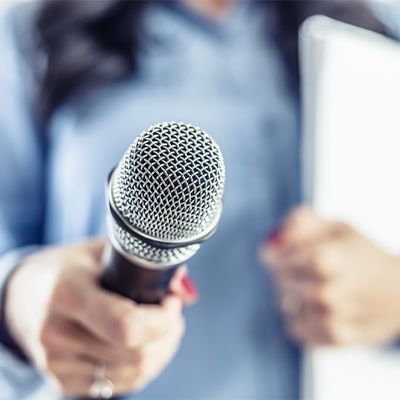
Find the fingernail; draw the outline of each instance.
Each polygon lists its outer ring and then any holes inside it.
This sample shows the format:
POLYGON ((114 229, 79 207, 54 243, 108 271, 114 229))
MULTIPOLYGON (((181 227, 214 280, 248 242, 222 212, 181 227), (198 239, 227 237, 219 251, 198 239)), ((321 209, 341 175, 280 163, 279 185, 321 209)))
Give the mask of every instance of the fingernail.
POLYGON ((284 239, 281 226, 276 228, 269 234, 267 235, 266 240, 267 244, 275 246, 279 246, 283 244, 284 243, 284 239))
POLYGON ((185 289, 187 293, 188 294, 193 297, 197 299, 199 297, 199 293, 197 288, 192 279, 187 275, 183 277, 181 281, 182 285, 185 289))

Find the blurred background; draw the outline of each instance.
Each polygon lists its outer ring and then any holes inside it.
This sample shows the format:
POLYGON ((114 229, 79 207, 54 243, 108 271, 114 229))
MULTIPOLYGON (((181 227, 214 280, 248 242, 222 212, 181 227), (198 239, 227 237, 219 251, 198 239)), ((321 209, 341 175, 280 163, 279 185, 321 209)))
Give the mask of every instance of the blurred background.
MULTIPOLYGON (((0 11, 2 11, 10 5, 14 3, 17 3, 23 1, 21 0, 0 0, 0 11)), ((380 1, 384 2, 399 3, 400 5, 400 0, 377 0, 380 1)), ((31 0, 24 0, 27 1, 33 1, 31 0)), ((56 1, 58 0, 53 0, 56 1)), ((322 1, 324 0, 320 0, 322 1)))
MULTIPOLYGON (((47 388, 43 388, 36 393, 31 396, 28 400, 48 400, 55 399, 56 397, 55 392, 51 392, 51 390, 47 388)), ((0 0, 0 13, 4 12, 7 8, 14 4, 22 2, 22 0, 0 0)), ((379 0, 379 1, 383 2, 400 4, 400 0, 379 0)), ((24 0, 27 1, 33 1, 31 0, 24 0)), ((93 0, 91 1, 95 1, 97 0, 93 0)), ((353 366, 349 366, 350 368, 353 366)), ((53 0, 56 1, 58 0, 53 0)), ((350 1, 352 0, 347 0, 350 1)))

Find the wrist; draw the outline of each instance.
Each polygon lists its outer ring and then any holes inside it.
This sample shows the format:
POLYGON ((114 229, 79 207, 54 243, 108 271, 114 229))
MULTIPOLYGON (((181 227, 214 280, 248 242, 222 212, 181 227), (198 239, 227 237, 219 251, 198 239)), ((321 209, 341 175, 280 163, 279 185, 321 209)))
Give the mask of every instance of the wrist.
POLYGON ((11 277, 15 271, 19 267, 16 267, 11 273, 6 280, 1 289, 0 296, 0 343, 15 356, 19 359, 23 361, 28 361, 27 357, 21 348, 18 344, 14 339, 9 329, 6 318, 6 305, 8 284, 11 277))

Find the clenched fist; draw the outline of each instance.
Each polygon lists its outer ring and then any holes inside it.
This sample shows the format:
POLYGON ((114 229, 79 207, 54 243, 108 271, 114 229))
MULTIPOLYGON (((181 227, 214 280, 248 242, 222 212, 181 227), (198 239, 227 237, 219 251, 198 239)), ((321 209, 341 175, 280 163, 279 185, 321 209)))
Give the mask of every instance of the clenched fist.
POLYGON ((263 262, 272 273, 276 283, 279 303, 286 319, 289 332, 299 342, 312 345, 325 344, 339 345, 380 343, 398 338, 400 334, 400 259, 385 253, 353 229, 342 223, 324 221, 316 216, 310 209, 303 207, 292 212, 279 230, 275 231, 261 249, 261 257, 263 262))
POLYGON ((95 240, 76 245, 52 247, 37 253, 24 260, 12 276, 7 286, 6 309, 6 322, 13 338, 39 369, 56 383, 62 393, 71 396, 87 396, 100 361, 106 367, 103 378, 111 380, 115 394, 138 390, 155 377, 173 357, 179 345, 185 326, 182 310, 184 303, 196 300, 195 290, 188 290, 190 283, 184 267, 179 268, 170 286, 170 292, 161 305, 139 305, 131 300, 101 288, 99 282, 101 271, 101 258, 105 240, 95 240))

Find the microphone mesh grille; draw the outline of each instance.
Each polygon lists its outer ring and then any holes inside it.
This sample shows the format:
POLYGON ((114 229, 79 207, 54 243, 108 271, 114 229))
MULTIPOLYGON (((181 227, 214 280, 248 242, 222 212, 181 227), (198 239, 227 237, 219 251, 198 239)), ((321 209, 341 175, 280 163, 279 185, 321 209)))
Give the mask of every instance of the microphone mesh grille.
POLYGON ((184 247, 180 247, 172 249, 163 249, 149 245, 137 238, 132 236, 131 234, 122 228, 111 218, 109 223, 111 224, 110 230, 121 247, 127 252, 141 259, 154 264, 165 265, 178 264, 185 261, 194 255, 201 245, 198 244, 191 245, 184 247))
POLYGON ((155 239, 177 241, 190 239, 202 234, 215 224, 221 210, 225 176, 225 169, 222 155, 218 146, 210 136, 197 127, 187 124, 171 122, 155 125, 142 133, 126 152, 116 170, 112 185, 112 193, 114 204, 128 225, 155 239))

